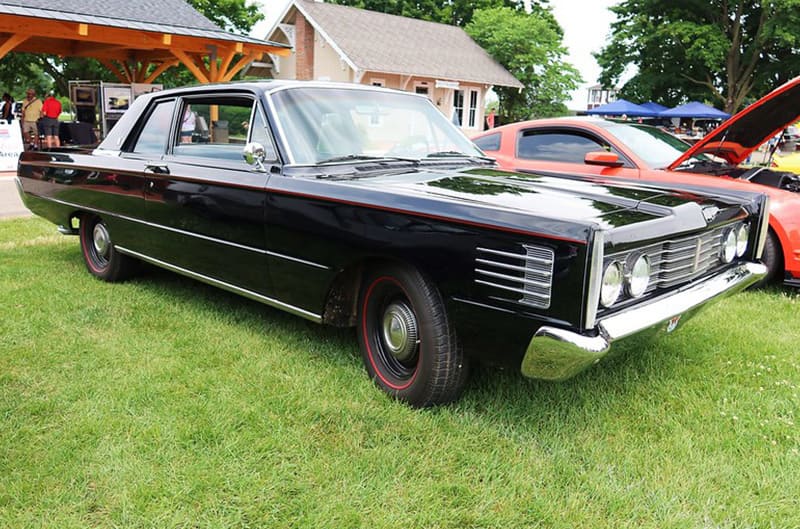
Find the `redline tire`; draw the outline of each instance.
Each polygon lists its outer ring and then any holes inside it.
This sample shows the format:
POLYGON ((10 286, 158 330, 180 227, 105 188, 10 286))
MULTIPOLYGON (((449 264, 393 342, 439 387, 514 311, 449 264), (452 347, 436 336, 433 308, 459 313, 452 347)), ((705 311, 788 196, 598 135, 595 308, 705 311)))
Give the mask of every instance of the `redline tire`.
POLYGON ((83 258, 89 273, 100 279, 110 282, 124 281, 135 272, 137 261, 127 256, 120 254, 114 247, 108 227, 99 216, 83 216, 80 222, 80 241, 83 258))
POLYGON ((467 378, 468 365, 451 326, 440 294, 434 285, 416 270, 398 265, 388 265, 365 277, 358 307, 358 336, 365 367, 369 375, 380 388, 390 395, 415 407, 426 407, 448 403, 460 397, 467 378))

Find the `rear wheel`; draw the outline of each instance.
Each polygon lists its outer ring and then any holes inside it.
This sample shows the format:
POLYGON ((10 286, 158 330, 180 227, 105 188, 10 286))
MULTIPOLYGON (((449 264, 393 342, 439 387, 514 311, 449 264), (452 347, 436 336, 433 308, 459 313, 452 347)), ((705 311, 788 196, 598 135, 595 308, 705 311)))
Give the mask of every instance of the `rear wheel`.
POLYGON ((389 265, 366 277, 359 301, 358 331, 363 360, 368 373, 378 386, 391 395, 416 407, 424 407, 446 403, 458 399, 463 389, 467 375, 467 363, 450 324, 440 293, 432 283, 416 270, 398 265, 389 265))
POLYGON ((131 276, 134 272, 137 264, 136 260, 127 256, 120 254, 114 247, 108 227, 102 219, 97 216, 91 215, 82 217, 80 223, 80 240, 83 257, 88 271, 93 275, 105 281, 114 282, 123 280, 131 276))

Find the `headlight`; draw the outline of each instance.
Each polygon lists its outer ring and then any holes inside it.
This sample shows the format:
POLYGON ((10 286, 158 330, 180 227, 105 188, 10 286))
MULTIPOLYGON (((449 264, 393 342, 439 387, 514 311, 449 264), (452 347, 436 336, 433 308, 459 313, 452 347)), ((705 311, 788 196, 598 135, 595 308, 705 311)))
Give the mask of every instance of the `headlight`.
POLYGON ((634 262, 630 269, 630 273, 628 283, 628 293, 632 298, 637 298, 643 295, 649 284, 651 269, 649 259, 647 255, 641 254, 634 262))
POLYGON ((745 253, 748 247, 749 231, 749 224, 743 224, 738 228, 737 233, 737 238, 736 257, 742 257, 745 253))
POLYGON ((723 245, 720 257, 724 263, 729 263, 733 261, 737 251, 737 238, 735 229, 730 229, 723 233, 723 245))
POLYGON ((607 265, 603 273, 600 298, 601 305, 607 308, 613 305, 618 299, 622 292, 624 280, 622 266, 619 262, 614 261, 607 265))

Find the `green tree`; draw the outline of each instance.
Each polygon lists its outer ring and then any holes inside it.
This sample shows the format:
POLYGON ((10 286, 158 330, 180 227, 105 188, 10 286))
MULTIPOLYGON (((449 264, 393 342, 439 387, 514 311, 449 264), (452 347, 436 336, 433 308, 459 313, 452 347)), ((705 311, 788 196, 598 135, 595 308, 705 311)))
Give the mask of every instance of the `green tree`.
POLYGON ((630 66, 636 67, 636 74, 622 87, 621 96, 634 100, 656 100, 668 105, 674 105, 689 99, 707 100, 731 113, 738 111, 743 105, 800 73, 800 32, 800 0, 777 0, 759 1, 737 0, 678 0, 671 2, 656 0, 626 0, 610 9, 617 15, 617 21, 612 24, 611 40, 596 57, 602 69, 601 84, 614 87, 630 66))
POLYGON ((581 80, 579 73, 573 66, 564 61, 566 50, 562 45, 563 33, 549 10, 535 11, 529 14, 504 7, 476 11, 472 21, 465 29, 470 36, 520 81, 525 85, 524 89, 494 87, 499 99, 499 114, 501 123, 539 117, 545 117, 564 114, 568 111, 564 103, 581 80))

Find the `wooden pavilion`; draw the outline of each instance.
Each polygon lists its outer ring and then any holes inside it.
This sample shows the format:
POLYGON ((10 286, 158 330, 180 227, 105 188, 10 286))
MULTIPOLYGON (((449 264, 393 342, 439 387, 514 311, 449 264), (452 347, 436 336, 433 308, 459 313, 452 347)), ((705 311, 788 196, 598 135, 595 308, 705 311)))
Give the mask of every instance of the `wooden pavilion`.
POLYGON ((184 64, 200 83, 222 82, 229 81, 248 64, 261 59, 264 54, 289 55, 290 46, 235 34, 222 30, 183 0, 58 0, 0 0, 0 61, 9 52, 45 53, 63 56, 96 58, 123 83, 151 83, 169 67, 184 64))

